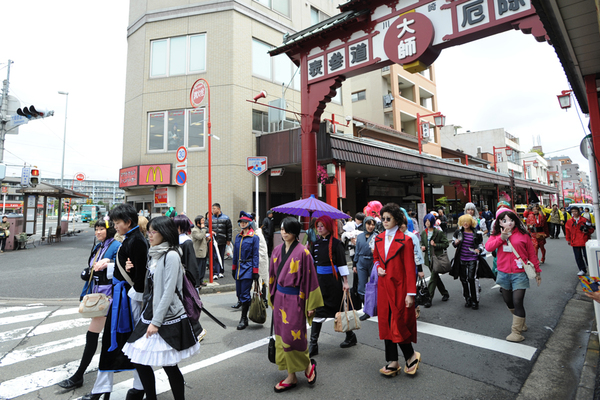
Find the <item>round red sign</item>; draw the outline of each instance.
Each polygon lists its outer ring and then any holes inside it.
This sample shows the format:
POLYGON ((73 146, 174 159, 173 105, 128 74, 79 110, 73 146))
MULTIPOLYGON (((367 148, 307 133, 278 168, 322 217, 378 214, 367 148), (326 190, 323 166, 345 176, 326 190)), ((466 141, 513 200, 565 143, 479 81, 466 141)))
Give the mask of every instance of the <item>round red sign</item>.
POLYGON ((84 181, 85 179, 85 174, 83 173, 78 173, 75 175, 75 179, 79 181, 84 181))
POLYGON ((190 94, 190 102, 192 107, 196 108, 200 106, 204 101, 206 93, 206 87, 202 79, 198 79, 194 84, 191 89, 190 94))
POLYGON ((385 36, 384 43, 384 50, 389 59, 401 65, 411 63, 420 59, 432 44, 434 36, 434 29, 432 23, 425 15, 415 12, 410 12, 399 16, 390 26, 385 36))

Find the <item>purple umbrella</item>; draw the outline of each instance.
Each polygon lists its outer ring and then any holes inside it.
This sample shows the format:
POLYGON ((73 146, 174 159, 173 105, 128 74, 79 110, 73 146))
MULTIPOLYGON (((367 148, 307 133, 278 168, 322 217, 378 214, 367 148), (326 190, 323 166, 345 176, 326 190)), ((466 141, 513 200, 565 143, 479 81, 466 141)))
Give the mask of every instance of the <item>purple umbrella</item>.
POLYGON ((315 198, 313 194, 308 198, 299 200, 281 205, 273 208, 272 210, 276 212, 287 214, 307 217, 311 218, 313 217, 318 218, 322 216, 328 216, 334 219, 346 219, 351 217, 328 204, 315 198))

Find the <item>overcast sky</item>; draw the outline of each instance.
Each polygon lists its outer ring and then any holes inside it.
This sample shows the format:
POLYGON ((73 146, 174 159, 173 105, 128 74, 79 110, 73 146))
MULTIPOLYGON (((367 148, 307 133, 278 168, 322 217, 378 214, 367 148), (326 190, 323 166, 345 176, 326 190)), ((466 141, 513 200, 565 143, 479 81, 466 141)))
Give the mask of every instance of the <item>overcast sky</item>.
MULTIPOLYGON (((110 0, 99 3, 69 0, 4 1, 2 9, 4 17, 0 29, 0 33, 5 39, 0 47, 0 81, 6 79, 6 62, 11 59, 10 93, 26 105, 44 106, 55 111, 54 117, 35 121, 21 127, 19 135, 6 135, 4 161, 10 165, 9 174, 20 175, 20 166, 25 162, 39 167, 43 177, 60 178, 66 98, 57 91, 69 92, 66 150, 64 179, 69 182, 77 172, 84 172, 88 179, 117 180, 121 164, 127 42, 128 0, 110 0)), ((568 155, 588 172, 587 162, 579 153, 579 144, 584 135, 575 107, 566 112, 559 108, 556 95, 569 87, 564 72, 552 47, 518 31, 511 31, 471 43, 444 50, 436 62, 438 107, 447 117, 447 124, 459 125, 470 131, 501 128, 520 138, 522 150, 529 150, 533 144, 532 136, 540 136, 543 149, 549 156, 568 155)), ((453 148, 452 143, 443 143, 445 147, 453 148)), ((583 123, 587 127, 587 119, 582 114, 583 123)))

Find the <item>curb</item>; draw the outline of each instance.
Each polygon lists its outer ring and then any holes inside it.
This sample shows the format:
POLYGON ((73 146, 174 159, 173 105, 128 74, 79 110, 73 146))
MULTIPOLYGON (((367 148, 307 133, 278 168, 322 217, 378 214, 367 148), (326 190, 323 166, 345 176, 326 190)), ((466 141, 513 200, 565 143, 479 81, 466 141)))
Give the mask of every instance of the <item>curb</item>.
POLYGON ((597 329, 591 332, 586 352, 584 364, 582 369, 576 396, 574 400, 581 400, 598 399, 598 396, 594 396, 598 377, 598 370, 599 352, 600 346, 597 328, 597 323, 595 320, 592 329, 597 329))
MULTIPOLYGON (((46 306, 72 306, 76 307, 80 304, 79 300, 72 298, 12 298, 0 297, 0 306, 30 306, 36 304, 42 304, 46 306)), ((218 283, 202 287, 200 291, 200 295, 230 292, 237 290, 235 284, 227 284, 219 285, 218 283)))

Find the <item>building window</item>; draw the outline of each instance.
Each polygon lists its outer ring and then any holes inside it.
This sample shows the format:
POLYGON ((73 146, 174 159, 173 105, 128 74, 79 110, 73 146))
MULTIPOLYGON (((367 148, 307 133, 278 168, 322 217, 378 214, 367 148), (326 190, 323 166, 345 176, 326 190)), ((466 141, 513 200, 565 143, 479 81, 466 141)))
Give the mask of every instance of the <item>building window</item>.
POLYGON ((189 151, 204 149, 205 145, 205 135, 204 130, 205 108, 197 108, 199 109, 174 110, 148 113, 148 152, 159 152, 176 151, 179 146, 186 146, 189 151))
POLYGON ((185 36, 156 40, 151 41, 150 77, 164 77, 197 73, 206 71, 206 34, 199 34, 197 35, 185 36))
POLYGON ((363 90, 358 92, 352 93, 351 98, 352 98, 352 102, 356 102, 361 100, 365 100, 366 98, 366 90, 363 90))
POLYGON ((312 6, 310 8, 311 24, 314 25, 329 18, 329 16, 316 8, 312 6))
POLYGON ((256 2, 270 9, 288 17, 290 17, 290 0, 253 0, 256 2))
POLYGON ((253 75, 273 82, 279 84, 283 84, 296 90, 300 90, 300 69, 291 61, 287 55, 282 54, 272 57, 267 52, 274 47, 254 38, 252 44, 252 67, 253 75))
POLYGON ((268 121, 268 113, 256 110, 252 110, 252 130, 260 132, 269 132, 268 121))

